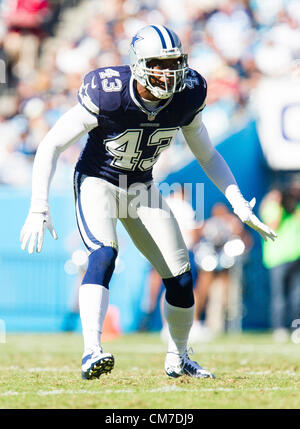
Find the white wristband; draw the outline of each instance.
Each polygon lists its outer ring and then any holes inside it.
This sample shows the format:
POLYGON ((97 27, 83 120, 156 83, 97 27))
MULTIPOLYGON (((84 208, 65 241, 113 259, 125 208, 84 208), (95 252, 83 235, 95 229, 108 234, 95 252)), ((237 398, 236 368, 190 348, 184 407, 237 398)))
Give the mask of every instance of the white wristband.
POLYGON ((49 211, 49 205, 47 201, 46 200, 38 199, 34 199, 36 200, 31 200, 31 202, 30 211, 36 213, 43 213, 49 211))
POLYGON ((247 201, 243 196, 240 190, 237 185, 233 184, 232 184, 227 187, 225 191, 225 195, 227 199, 233 208, 238 208, 238 207, 247 205, 247 201))

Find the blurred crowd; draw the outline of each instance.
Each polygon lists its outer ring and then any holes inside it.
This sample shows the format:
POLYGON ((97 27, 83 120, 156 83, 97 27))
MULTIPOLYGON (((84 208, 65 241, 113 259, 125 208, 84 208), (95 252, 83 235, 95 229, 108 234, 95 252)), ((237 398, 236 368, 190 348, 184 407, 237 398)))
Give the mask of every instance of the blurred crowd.
MULTIPOLYGON (((78 89, 85 73, 94 68, 128 63, 128 49, 132 36, 142 26, 153 23, 167 25, 178 33, 189 56, 189 64, 203 75, 208 83, 207 107, 204 111, 204 120, 212 139, 215 144, 238 128, 246 124, 255 114, 251 100, 252 91, 264 76, 278 76, 289 73, 300 55, 300 2, 296 0, 94 0, 0 0, 1 15, 0 28, 0 130, 2 138, 0 145, 0 183, 21 186, 30 184, 33 158, 40 141, 61 114, 76 103, 78 89)), ((61 155, 53 187, 64 187, 64 177, 71 172, 85 139, 84 138, 61 155)), ((178 138, 172 148, 173 156, 165 156, 157 173, 160 178, 186 162, 190 155, 183 144, 182 136, 178 138)))

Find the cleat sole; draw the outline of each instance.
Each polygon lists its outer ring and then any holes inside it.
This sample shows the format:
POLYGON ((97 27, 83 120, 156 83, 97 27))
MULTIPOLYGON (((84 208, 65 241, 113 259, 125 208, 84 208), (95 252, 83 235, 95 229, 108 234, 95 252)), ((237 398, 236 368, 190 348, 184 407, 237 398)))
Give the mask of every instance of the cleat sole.
POLYGON ((114 366, 114 357, 112 356, 110 357, 105 357, 100 359, 92 364, 88 371, 82 372, 82 379, 89 379, 87 380, 97 379, 103 374, 110 373, 112 370, 114 366))
POLYGON ((177 378, 181 376, 183 375, 181 374, 179 374, 173 371, 174 372, 169 372, 165 371, 166 375, 172 378, 177 378))

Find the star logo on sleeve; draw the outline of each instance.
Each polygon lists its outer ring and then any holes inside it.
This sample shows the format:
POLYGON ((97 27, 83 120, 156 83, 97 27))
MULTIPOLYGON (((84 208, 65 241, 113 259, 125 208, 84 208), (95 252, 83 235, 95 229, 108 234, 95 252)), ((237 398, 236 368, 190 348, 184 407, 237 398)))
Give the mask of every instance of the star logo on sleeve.
POLYGON ((83 82, 78 92, 78 96, 80 100, 80 103, 85 107, 91 112, 98 115, 99 113, 99 106, 91 96, 92 95, 88 93, 88 90, 90 83, 86 83, 85 85, 83 82))
POLYGON ((89 83, 85 84, 86 85, 82 84, 81 86, 80 93, 81 98, 88 97, 88 93, 87 92, 89 84, 89 83))

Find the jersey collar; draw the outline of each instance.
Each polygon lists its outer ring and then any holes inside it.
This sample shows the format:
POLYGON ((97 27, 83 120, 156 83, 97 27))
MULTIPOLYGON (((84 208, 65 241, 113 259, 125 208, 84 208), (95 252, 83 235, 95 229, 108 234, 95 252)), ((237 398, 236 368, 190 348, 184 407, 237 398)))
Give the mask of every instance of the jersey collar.
POLYGON ((129 84, 129 88, 130 96, 133 101, 140 109, 141 110, 147 115, 149 121, 153 121, 159 112, 165 108, 172 100, 173 99, 173 95, 167 99, 167 101, 162 105, 152 110, 146 108, 146 106, 142 105, 135 93, 134 82, 134 78, 132 74, 130 80, 129 84))

